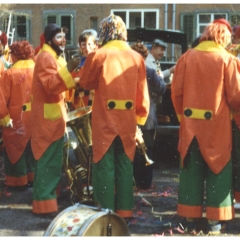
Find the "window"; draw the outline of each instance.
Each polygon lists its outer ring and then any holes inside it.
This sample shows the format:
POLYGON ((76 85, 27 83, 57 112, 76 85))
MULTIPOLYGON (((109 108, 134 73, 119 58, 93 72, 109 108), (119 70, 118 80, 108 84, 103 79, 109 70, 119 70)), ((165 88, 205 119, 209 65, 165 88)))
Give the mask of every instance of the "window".
POLYGON ((227 11, 225 12, 227 13, 222 12, 214 13, 182 13, 181 16, 181 31, 185 32, 187 34, 188 46, 190 47, 195 38, 199 37, 202 33, 204 29, 207 25, 209 23, 216 19, 223 18, 227 19, 228 21, 228 17, 229 15, 227 11))
POLYGON ((55 23, 59 25, 61 27, 65 27, 68 29, 66 35, 66 48, 75 48, 75 33, 74 29, 75 23, 74 19, 76 14, 75 11, 64 11, 54 10, 50 10, 48 11, 44 11, 43 16, 44 14, 44 28, 47 24, 51 23, 55 23))
POLYGON ((23 13, 18 13, 16 10, 13 15, 11 17, 11 22, 10 19, 10 14, 7 13, 1 17, 0 22, 1 20, 1 29, 7 33, 7 32, 9 28, 9 35, 8 42, 10 45, 12 41, 25 40, 29 41, 30 43, 30 11, 23 13), (10 20, 10 26, 8 26, 9 22, 10 20))
POLYGON ((159 9, 139 9, 133 10, 135 9, 128 10, 114 9, 110 12, 121 17, 125 23, 127 28, 147 28, 158 29, 159 27, 159 9))
POLYGON ((227 14, 221 13, 203 13, 205 14, 200 13, 202 14, 197 14, 197 36, 200 36, 207 25, 209 23, 215 20, 216 19, 223 18, 227 19, 227 14))

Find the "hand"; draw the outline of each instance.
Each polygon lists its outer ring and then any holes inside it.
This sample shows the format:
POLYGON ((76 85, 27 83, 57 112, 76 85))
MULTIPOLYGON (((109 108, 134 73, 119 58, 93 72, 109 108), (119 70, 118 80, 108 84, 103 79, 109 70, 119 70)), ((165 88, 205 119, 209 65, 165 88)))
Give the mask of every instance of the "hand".
POLYGON ((175 65, 173 66, 170 68, 169 67, 170 74, 173 74, 175 69, 175 65))
POLYGON ((11 120, 10 118, 9 122, 3 127, 13 128, 12 118, 11 120))
POLYGON ((67 64, 67 68, 69 72, 72 72, 80 63, 81 59, 79 55, 74 55, 73 54, 72 59, 69 60, 67 64))

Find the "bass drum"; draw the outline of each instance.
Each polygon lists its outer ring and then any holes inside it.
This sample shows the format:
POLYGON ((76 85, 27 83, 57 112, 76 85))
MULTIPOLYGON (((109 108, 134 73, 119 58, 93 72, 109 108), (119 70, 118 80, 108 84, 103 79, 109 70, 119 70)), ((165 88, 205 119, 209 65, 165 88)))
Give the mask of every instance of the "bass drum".
POLYGON ((127 225, 123 219, 118 215, 111 211, 107 209, 99 210, 97 208, 85 205, 79 204, 79 203, 67 208, 58 214, 53 220, 48 227, 43 236, 57 236, 61 237, 68 236, 131 236, 127 225))

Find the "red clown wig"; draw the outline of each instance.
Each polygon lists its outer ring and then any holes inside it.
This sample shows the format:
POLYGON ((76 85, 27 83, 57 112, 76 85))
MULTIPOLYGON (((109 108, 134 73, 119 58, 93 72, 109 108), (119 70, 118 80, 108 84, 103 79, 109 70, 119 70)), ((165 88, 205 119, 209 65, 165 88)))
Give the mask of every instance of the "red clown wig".
POLYGON ((231 36, 232 30, 230 25, 228 21, 224 19, 219 19, 215 20, 211 23, 205 27, 203 34, 201 35, 200 42, 204 41, 211 40, 225 47, 231 42, 231 36))
POLYGON ((28 59, 33 58, 35 51, 31 44, 27 41, 15 41, 17 42, 13 42, 13 44, 9 46, 11 54, 15 55, 19 60, 24 60, 28 59))

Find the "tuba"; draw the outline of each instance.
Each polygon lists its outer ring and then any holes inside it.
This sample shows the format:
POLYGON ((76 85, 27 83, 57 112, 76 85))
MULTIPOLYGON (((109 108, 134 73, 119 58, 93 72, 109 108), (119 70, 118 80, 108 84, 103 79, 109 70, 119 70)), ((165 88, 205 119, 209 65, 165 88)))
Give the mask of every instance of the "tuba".
POLYGON ((92 196, 93 190, 91 184, 91 174, 92 152, 92 142, 91 115, 91 106, 81 108, 77 109, 68 113, 67 127, 71 129, 74 135, 70 138, 68 133, 68 139, 64 144, 63 151, 64 149, 63 167, 69 183, 70 185, 70 189, 72 193, 71 198, 77 197, 80 202, 88 201, 92 201, 92 196))

